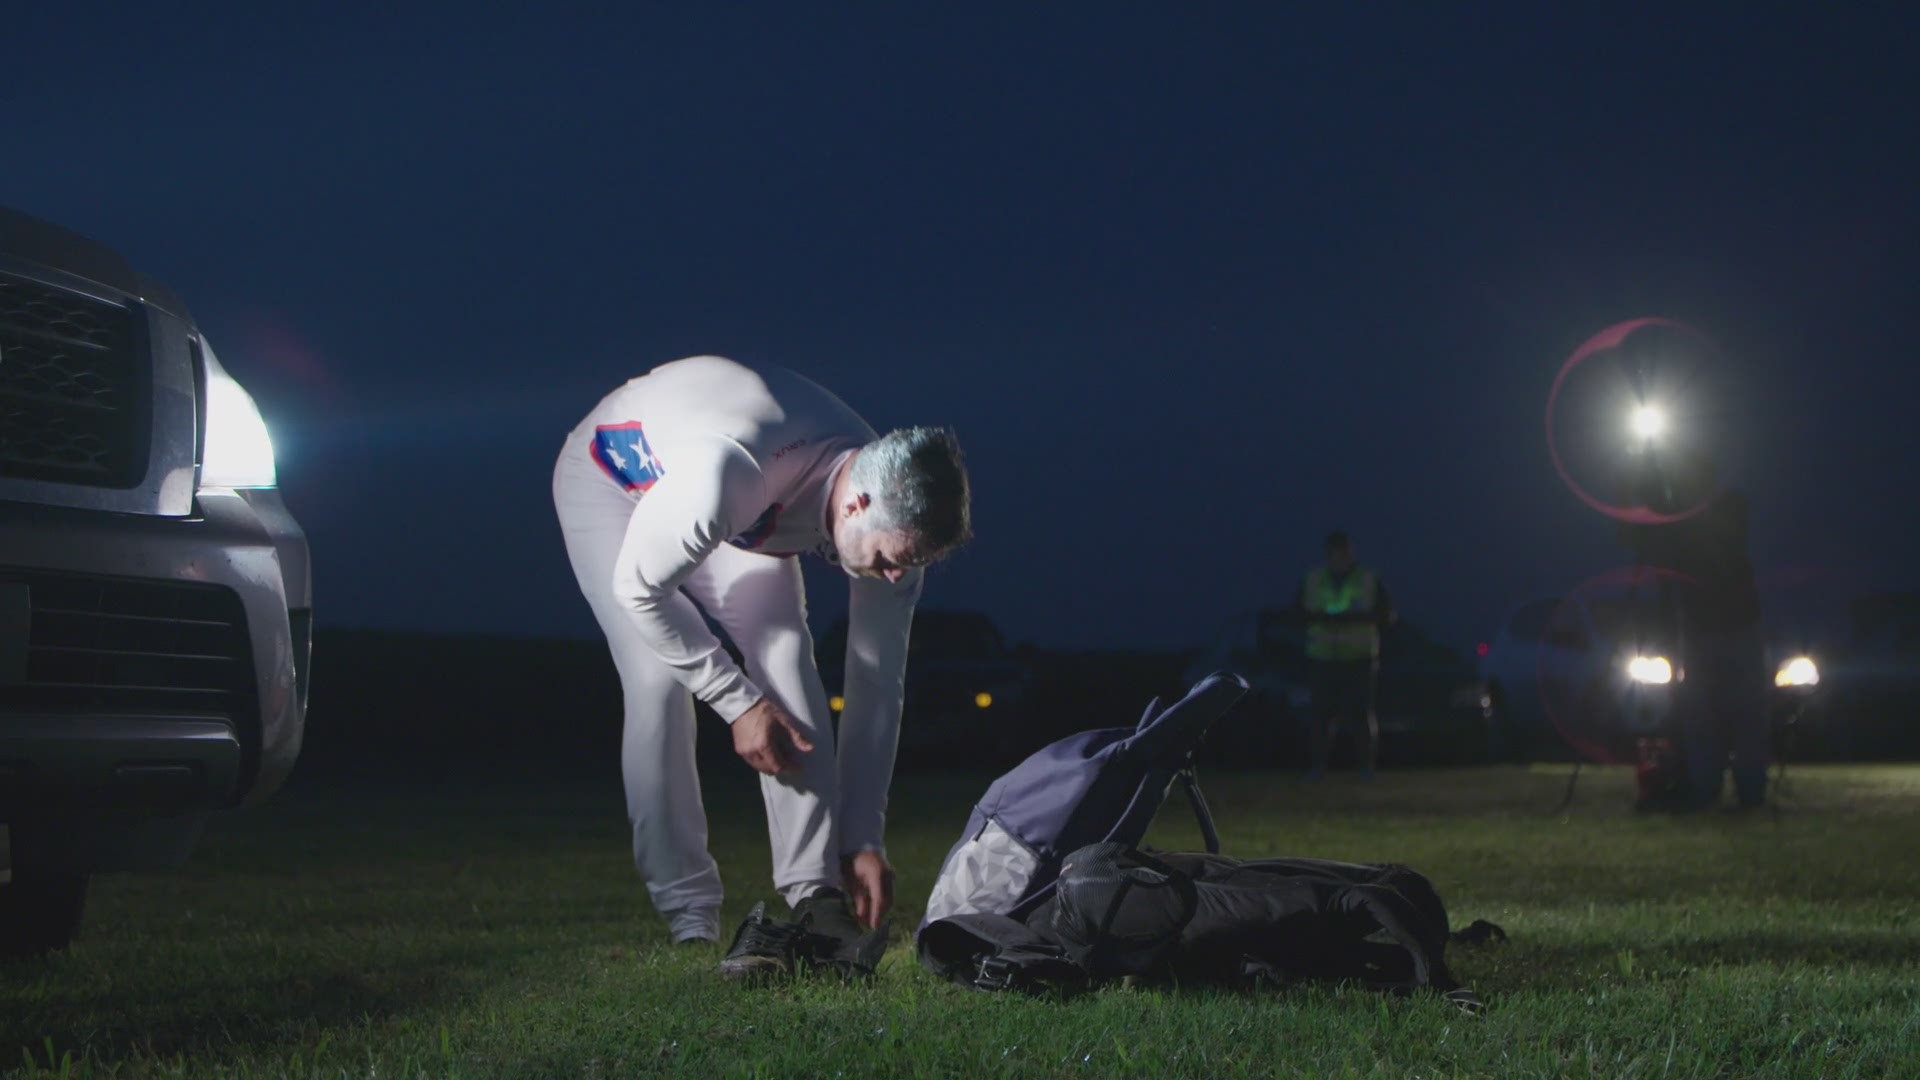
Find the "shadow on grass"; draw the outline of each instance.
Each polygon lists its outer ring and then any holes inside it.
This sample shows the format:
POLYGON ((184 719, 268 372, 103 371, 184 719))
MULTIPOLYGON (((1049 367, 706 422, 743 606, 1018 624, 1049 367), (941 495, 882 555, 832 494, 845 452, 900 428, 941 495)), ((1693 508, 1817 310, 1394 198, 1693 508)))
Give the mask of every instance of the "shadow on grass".
MULTIPOLYGON (((1910 939, 1891 931, 1885 934, 1754 934, 1653 945, 1624 940, 1616 945, 1530 945, 1522 941, 1450 945, 1447 966, 1468 988, 1482 995, 1576 990, 1589 986, 1598 974, 1641 983, 1681 979, 1706 969, 1735 967, 1846 966, 1893 971, 1913 969, 1917 963, 1910 939)), ((1302 977, 1248 988, 1214 983, 1153 982, 1151 987, 1158 992, 1200 997, 1250 997, 1350 991, 1392 998, 1407 997, 1408 993, 1370 988, 1361 982, 1302 977)), ((1436 992, 1422 990, 1411 996, 1436 997, 1436 992)))
POLYGON ((1448 955, 1452 964, 1473 974, 1487 989, 1504 992, 1585 986, 1599 972, 1634 980, 1678 978, 1707 968, 1804 966, 1826 968, 1838 966, 1894 971, 1916 967, 1912 938, 1891 930, 1884 933, 1838 933, 1813 930, 1803 934, 1772 932, 1678 941, 1647 942, 1626 938, 1607 944, 1532 944, 1519 937, 1507 943, 1451 948, 1448 955))
MULTIPOLYGON (((238 1051, 269 1054, 277 1047, 310 1049, 325 1041, 339 1041, 350 1031, 404 1016, 438 1014, 484 990, 486 973, 535 950, 530 947, 505 954, 493 947, 356 970, 315 970, 299 974, 270 973, 205 977, 175 984, 128 975, 105 981, 96 993, 86 990, 38 999, 0 1020, 0 1062, 8 1068, 28 1058, 46 1065, 50 1039, 55 1062, 69 1051, 76 1058, 107 1065, 130 1059, 194 1058, 238 1051)), ((63 981, 57 959, 24 962, 0 969, 0 981, 63 981)))

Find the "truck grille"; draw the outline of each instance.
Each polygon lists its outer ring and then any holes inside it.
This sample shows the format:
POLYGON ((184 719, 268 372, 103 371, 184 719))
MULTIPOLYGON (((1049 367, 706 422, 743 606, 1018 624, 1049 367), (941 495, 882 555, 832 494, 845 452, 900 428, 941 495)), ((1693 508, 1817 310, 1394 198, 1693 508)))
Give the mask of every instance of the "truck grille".
POLYGON ((149 383, 133 312, 127 307, 55 288, 14 275, 0 274, 0 477, 122 488, 135 486, 144 475, 149 383))
POLYGON ((0 583, 24 583, 29 589, 30 625, 25 682, 0 685, 0 715, 12 712, 220 716, 233 723, 245 746, 257 746, 257 705, 250 644, 240 599, 233 591, 220 586, 45 573, 0 567, 0 583))

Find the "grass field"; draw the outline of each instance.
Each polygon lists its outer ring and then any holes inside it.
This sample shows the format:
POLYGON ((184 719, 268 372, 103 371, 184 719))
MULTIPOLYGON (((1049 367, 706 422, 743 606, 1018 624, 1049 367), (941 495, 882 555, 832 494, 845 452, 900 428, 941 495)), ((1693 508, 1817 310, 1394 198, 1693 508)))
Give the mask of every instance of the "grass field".
MULTIPOLYGON (((1368 787, 1340 778, 1314 788, 1275 774, 1209 777, 1228 852, 1405 861, 1434 877, 1458 924, 1484 916, 1513 935, 1506 946, 1454 947, 1454 969, 1491 1004, 1473 1020, 1430 998, 1388 999, 1341 988, 1259 997, 1119 988, 1065 1003, 975 995, 937 982, 918 968, 901 938, 874 985, 742 989, 712 976, 718 949, 667 947, 628 864, 614 777, 569 787, 393 792, 292 787, 266 807, 222 820, 187 869, 172 876, 99 878, 82 943, 58 958, 0 971, 0 1069, 71 1075, 620 1076, 653 1073, 742 1076, 1593 1075, 1597 1076, 1920 1075, 1920 767, 1796 768, 1777 812, 1638 818, 1627 809, 1630 778, 1620 770, 1589 772, 1569 813, 1554 813, 1566 772, 1547 767, 1387 774, 1368 787)), ((903 901, 897 924, 907 928, 983 777, 903 777, 896 786, 892 839, 903 901)), ((766 840, 755 791, 727 781, 707 792, 733 920, 766 891, 766 840)), ((1167 848, 1198 843, 1176 795, 1154 840, 1167 848)))

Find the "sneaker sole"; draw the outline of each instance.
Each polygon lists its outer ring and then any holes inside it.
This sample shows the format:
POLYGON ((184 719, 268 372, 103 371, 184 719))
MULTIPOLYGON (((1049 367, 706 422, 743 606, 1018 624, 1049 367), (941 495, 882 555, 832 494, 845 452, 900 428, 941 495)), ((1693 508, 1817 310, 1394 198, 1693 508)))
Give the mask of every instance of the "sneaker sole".
POLYGON ((742 982, 778 979, 791 975, 791 966, 777 958, 750 956, 723 960, 719 967, 720 976, 727 981, 742 982))

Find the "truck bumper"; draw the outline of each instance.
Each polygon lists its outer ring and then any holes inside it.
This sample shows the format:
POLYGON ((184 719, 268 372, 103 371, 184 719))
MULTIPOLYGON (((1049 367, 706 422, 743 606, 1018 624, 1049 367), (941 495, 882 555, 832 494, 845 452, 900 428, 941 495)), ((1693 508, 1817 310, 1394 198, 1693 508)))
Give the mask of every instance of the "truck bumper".
POLYGON ((0 814, 29 805, 36 815, 67 805, 173 814, 261 800, 278 787, 291 769, 302 741, 310 644, 310 576, 306 540, 274 492, 203 491, 190 518, 119 514, 11 503, 0 505, 0 576, 16 608, 0 625, 26 663, 0 666, 0 814), (167 681, 182 669, 204 671, 225 664, 230 694, 167 681))

